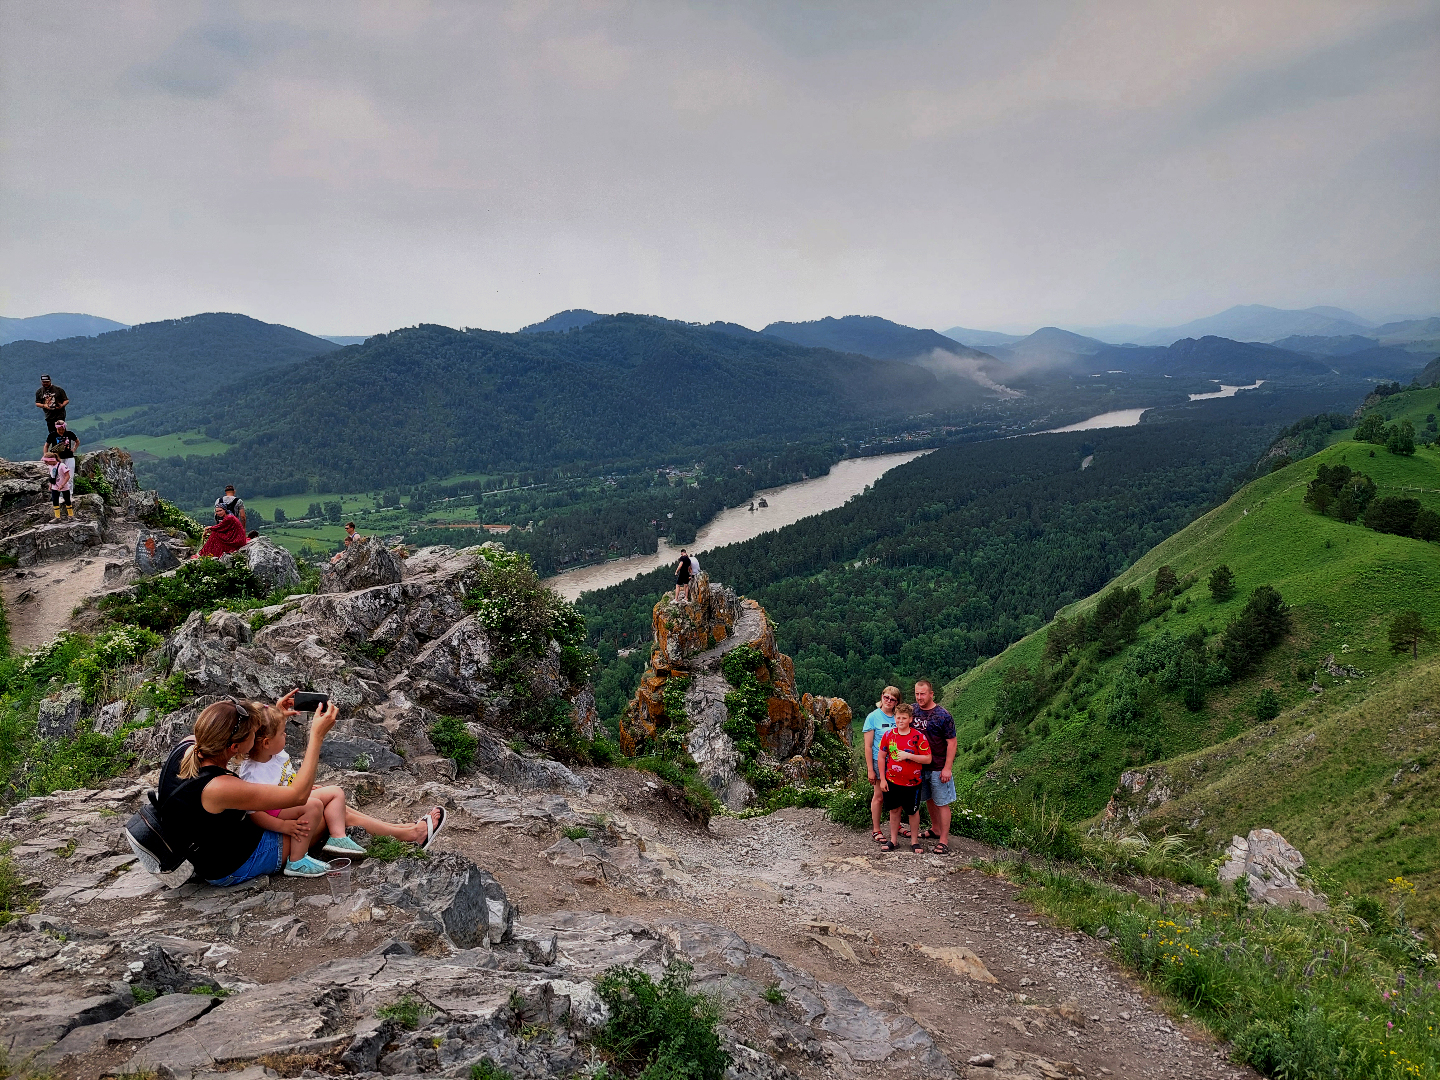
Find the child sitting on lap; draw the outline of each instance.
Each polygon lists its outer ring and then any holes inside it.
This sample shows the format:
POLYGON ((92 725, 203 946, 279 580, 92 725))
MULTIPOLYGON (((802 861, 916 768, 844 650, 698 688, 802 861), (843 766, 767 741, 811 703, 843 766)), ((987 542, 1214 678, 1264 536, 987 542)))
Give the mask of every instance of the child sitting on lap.
MULTIPOLYGON (((921 766, 932 761, 932 752, 926 737, 912 726, 913 706, 902 703, 895 707, 895 727, 884 733, 879 745, 879 755, 882 767, 879 785, 883 795, 883 809, 890 813, 890 839, 881 846, 883 851, 893 851, 897 847, 901 814, 911 819, 913 832, 917 832, 918 814, 921 789, 921 766)), ((912 840, 912 852, 921 853, 924 847, 912 840)))
MULTIPOLYGON (((430 814, 411 825, 396 825, 378 820, 348 808, 343 788, 333 786, 313 787, 309 804, 320 804, 329 835, 322 851, 335 855, 366 855, 366 849, 347 836, 347 826, 359 826, 372 835, 386 835, 427 848, 446 821, 446 813, 442 807, 435 807, 430 814)), ((245 701, 252 714, 262 717, 252 748, 237 772, 241 779, 251 783, 290 786, 295 775, 295 770, 285 749, 287 713, 281 708, 245 701)), ((304 807, 292 807, 284 810, 253 811, 250 816, 261 828, 284 834, 293 832, 296 820, 303 815, 304 807)))

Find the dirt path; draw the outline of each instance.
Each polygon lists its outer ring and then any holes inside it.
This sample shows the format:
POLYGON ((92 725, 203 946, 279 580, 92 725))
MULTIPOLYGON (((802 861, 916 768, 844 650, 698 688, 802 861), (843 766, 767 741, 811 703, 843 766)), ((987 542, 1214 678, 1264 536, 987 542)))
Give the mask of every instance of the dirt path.
POLYGON ((102 591, 105 561, 115 555, 107 556, 102 549, 91 555, 42 563, 29 567, 6 570, 0 578, 12 646, 17 651, 37 648, 53 639, 56 634, 67 627, 74 609, 90 597, 102 591))
MULTIPOLYGON (((827 981, 843 983, 865 1002, 898 1006, 933 1034, 960 1073, 973 1055, 1072 1062, 1088 1075, 1187 1080, 1256 1076, 1225 1061, 1209 1037, 1178 1015, 1173 1017, 1118 969, 1099 940, 1051 925, 1015 898, 1015 886, 968 868, 968 856, 988 854, 979 846, 961 840, 950 857, 881 852, 866 836, 828 822, 820 811, 793 809, 758 819, 715 819, 707 833, 665 837, 683 857, 696 882, 695 909, 827 981), (998 982, 974 982, 919 951, 919 946, 970 949, 998 982), (815 932, 816 921, 852 930, 815 932)), ((990 1069, 975 1069, 975 1075, 995 1075, 990 1069)))
MULTIPOLYGON (((882 1014, 906 1014, 928 1031, 959 1077, 969 1080, 1040 1080, 1068 1076, 1172 1080, 1254 1080, 1255 1072, 1229 1064, 1205 1033, 1156 1000, 1118 968, 1103 942, 1050 924, 1016 897, 1016 886, 973 869, 969 859, 991 853, 963 840, 949 857, 880 852, 867 835, 832 824, 817 810, 793 809, 754 819, 716 818, 704 830, 686 821, 653 780, 627 770, 586 770, 593 786, 585 797, 503 792, 482 799, 441 785, 403 781, 364 808, 382 819, 407 820, 450 791, 451 816, 436 848, 460 851, 494 874, 528 920, 561 911, 621 914, 659 925, 674 917, 719 924, 825 983, 840 984, 882 1014), (561 817, 546 818, 545 806, 564 806, 569 821, 617 821, 676 872, 650 889, 546 856, 561 840, 561 817)), ((225 941, 227 972, 255 983, 271 983, 337 958, 362 956, 396 932, 394 921, 334 922, 327 882, 275 877, 200 900, 164 892, 140 870, 135 890, 80 903, 127 855, 113 855, 115 811, 101 809, 7 823, 22 870, 48 889, 41 909, 98 929, 173 934, 191 941, 225 941)), ((736 1024, 805 1080, 835 1075, 789 1042, 785 1030, 751 1008, 736 1024)), ((891 1059, 884 1075, 906 1075, 904 1060, 891 1059)), ((96 1080, 105 1070, 87 1067, 66 1074, 96 1080)))

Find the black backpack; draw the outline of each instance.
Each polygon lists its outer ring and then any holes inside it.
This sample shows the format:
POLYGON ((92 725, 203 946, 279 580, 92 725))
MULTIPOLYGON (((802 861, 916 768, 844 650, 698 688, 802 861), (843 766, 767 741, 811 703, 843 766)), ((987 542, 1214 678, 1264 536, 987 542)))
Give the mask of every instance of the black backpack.
MULTIPOLYGON (((159 813, 161 803, 157 790, 147 789, 139 810, 131 817, 124 830, 132 850, 146 870, 154 875, 168 874, 178 868, 190 855, 191 849, 172 844, 166 837, 159 813)), ((194 781, 197 777, 186 781, 176 787, 170 797, 194 781)))

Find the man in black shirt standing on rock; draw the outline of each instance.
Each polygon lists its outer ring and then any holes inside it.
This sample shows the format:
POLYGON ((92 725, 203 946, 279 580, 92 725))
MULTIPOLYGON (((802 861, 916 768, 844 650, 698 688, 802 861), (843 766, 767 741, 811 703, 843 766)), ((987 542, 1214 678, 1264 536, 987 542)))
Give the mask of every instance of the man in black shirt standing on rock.
POLYGON ((56 433, 56 421, 66 419, 66 407, 69 402, 65 391, 60 387, 52 383, 50 375, 44 373, 41 377, 41 384, 35 395, 35 406, 43 410, 47 424, 47 441, 53 444, 56 433))

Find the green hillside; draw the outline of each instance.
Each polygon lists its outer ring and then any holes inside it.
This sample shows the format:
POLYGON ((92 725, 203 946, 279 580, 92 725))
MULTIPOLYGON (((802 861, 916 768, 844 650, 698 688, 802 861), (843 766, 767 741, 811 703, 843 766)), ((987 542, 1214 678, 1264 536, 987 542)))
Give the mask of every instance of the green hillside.
MULTIPOLYGON (((1440 831, 1434 751, 1440 683, 1436 644, 1422 645, 1419 661, 1392 652, 1387 631, 1394 614, 1417 609, 1432 628, 1440 628, 1440 546, 1321 516, 1302 501, 1319 465, 1346 464, 1374 479, 1378 496, 1402 495, 1440 512, 1440 449, 1427 445, 1408 458, 1342 436, 1319 453, 1256 481, 1146 554, 1106 588, 1139 588, 1146 616, 1133 643, 1107 658, 1098 643, 1046 661, 1046 642, 1059 624, 1051 623, 948 685, 943 698, 960 723, 956 779, 976 796, 1042 797, 1077 821, 1105 812, 1123 772, 1135 788, 1109 807, 1147 832, 1185 831, 1213 854, 1233 835, 1258 827, 1275 827, 1342 885, 1382 892, 1386 879, 1401 874, 1421 886, 1420 907, 1434 928, 1440 922, 1440 831), (1201 708, 1192 709, 1158 676, 1133 680, 1145 657, 1199 629, 1213 650, 1230 620, 1243 611, 1253 590, 1268 585, 1291 607, 1292 630, 1242 677, 1209 685, 1201 708), (1214 601, 1204 579, 1220 563, 1234 571, 1236 590, 1224 603, 1214 601), (1164 603, 1149 600, 1161 566, 1172 566, 1184 588, 1164 603), (1035 696, 1013 725, 996 726, 997 714, 1013 716, 1016 685, 1035 696), (1273 720, 1258 719, 1261 694, 1268 690, 1281 711, 1273 720), (1129 709, 1119 706, 1128 679, 1129 709), (1016 679, 1023 664, 1031 681, 1016 679)), ((1423 427, 1438 397, 1431 389, 1388 398, 1385 412, 1423 427)), ((1097 612, 1099 593, 1058 613, 1067 620, 1097 612)))

